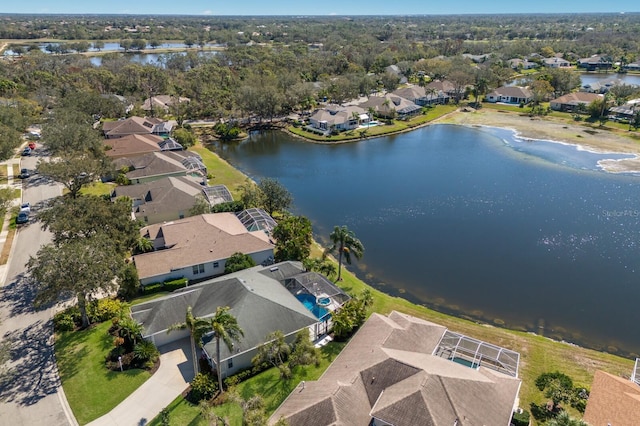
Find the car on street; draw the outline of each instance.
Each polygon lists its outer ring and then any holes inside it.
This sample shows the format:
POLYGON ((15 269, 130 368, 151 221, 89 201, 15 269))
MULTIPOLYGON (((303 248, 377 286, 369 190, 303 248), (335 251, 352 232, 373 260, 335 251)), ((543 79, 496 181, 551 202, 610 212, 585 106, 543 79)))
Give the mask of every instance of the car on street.
POLYGON ((16 224, 23 224, 28 223, 29 219, 29 213, 25 211, 20 211, 16 219, 16 224))
POLYGON ((20 173, 20 177, 21 179, 25 179, 31 176, 31 174, 29 170, 25 168, 22 168, 20 173))
POLYGON ((20 207, 20 212, 25 212, 28 214, 30 214, 31 210, 30 209, 30 203, 28 202, 24 202, 26 203, 22 203, 20 207))
POLYGON ((22 156, 30 156, 32 151, 32 149, 27 146, 27 148, 26 146, 22 152, 22 156))
POLYGON ((35 142, 29 142, 28 146, 32 151, 36 149, 36 145, 35 142))

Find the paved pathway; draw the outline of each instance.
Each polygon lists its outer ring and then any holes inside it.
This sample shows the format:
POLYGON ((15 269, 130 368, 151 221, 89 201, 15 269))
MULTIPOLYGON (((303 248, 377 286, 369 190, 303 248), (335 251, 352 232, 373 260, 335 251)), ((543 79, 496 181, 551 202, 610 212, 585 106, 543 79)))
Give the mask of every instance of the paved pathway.
POLYGON ((161 362, 160 367, 155 374, 112 411, 90 423, 89 426, 137 426, 146 425, 187 388, 188 384, 194 376, 189 337, 160 347, 161 355, 161 362))

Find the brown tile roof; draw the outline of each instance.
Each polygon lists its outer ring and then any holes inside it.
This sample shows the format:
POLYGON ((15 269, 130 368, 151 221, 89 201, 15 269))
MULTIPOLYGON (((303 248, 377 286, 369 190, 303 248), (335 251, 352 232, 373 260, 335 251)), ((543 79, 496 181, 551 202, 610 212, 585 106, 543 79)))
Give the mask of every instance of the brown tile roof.
POLYGON ((638 425, 640 417, 640 387, 628 379, 621 378, 602 371, 596 371, 592 385, 584 417, 584 421, 593 426, 634 426, 638 425))
POLYGON ((492 92, 501 96, 504 96, 520 98, 528 98, 532 97, 532 93, 529 89, 525 87, 513 86, 504 86, 497 88, 492 92))
POLYGON ((195 216, 167 223, 148 226, 141 229, 141 235, 149 234, 151 240, 163 239, 162 244, 166 249, 134 256, 134 260, 140 279, 152 277, 168 273, 172 270, 194 265, 226 259, 234 253, 239 252, 249 254, 273 249, 274 245, 269 240, 268 236, 262 231, 249 232, 233 213, 215 213, 195 216))
POLYGON ((107 139, 102 142, 106 148, 105 154, 109 157, 116 158, 140 155, 154 152, 161 151, 159 143, 163 141, 162 137, 149 134, 142 135, 136 134, 131 135, 127 135, 120 138, 107 139))
POLYGON ((605 96, 599 94, 587 92, 573 92, 575 93, 570 93, 550 101, 552 103, 575 105, 579 103, 588 104, 592 102, 597 99, 601 99, 605 96))
POLYGON ((124 120, 108 122, 103 122, 103 132, 108 138, 120 137, 132 134, 149 134, 153 133, 153 128, 165 122, 159 118, 139 117, 135 116, 124 120))
POLYGON ((305 383, 305 389, 297 388, 269 419, 271 425, 281 417, 286 418, 291 426, 311 424, 318 425, 366 425, 374 417, 394 426, 435 425, 452 425, 457 418, 460 425, 508 425, 520 384, 519 379, 485 368, 475 369, 432 355, 447 328, 394 311, 387 317, 377 314, 371 316, 318 381, 305 383))
POLYGON ((180 97, 168 95, 157 95, 150 98, 145 99, 141 107, 142 110, 151 111, 151 98, 153 101, 153 108, 157 109, 159 108, 168 111, 169 107, 177 102, 181 103, 186 102, 190 102, 190 99, 185 97, 180 97))

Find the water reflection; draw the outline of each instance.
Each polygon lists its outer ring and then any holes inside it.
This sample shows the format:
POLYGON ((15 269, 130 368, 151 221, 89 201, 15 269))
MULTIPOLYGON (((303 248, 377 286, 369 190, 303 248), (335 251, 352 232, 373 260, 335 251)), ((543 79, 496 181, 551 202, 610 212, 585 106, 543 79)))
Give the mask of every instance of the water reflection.
POLYGON ((357 275, 387 292, 457 315, 536 332, 598 348, 614 347, 623 351, 640 353, 640 330, 631 326, 640 320, 635 301, 640 295, 638 283, 640 226, 640 203, 637 199, 638 176, 606 174, 598 169, 597 161, 610 155, 583 152, 571 146, 546 142, 537 143, 515 139, 510 131, 437 125, 397 136, 341 145, 308 144, 279 133, 255 134, 248 141, 224 146, 220 154, 255 179, 266 176, 278 179, 293 193, 297 213, 311 217, 318 240, 325 242, 334 225, 347 224, 367 247, 363 261, 355 266, 357 275))

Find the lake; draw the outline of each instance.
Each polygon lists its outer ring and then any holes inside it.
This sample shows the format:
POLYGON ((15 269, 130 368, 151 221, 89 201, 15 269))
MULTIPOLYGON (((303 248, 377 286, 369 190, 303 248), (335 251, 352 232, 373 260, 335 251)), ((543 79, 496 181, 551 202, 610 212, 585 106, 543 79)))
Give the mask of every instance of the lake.
POLYGON ((334 225, 347 225, 362 241, 366 249, 364 258, 351 268, 361 279, 384 291, 442 311, 498 325, 530 331, 592 347, 625 354, 640 353, 639 301, 640 243, 640 203, 637 196, 640 176, 606 174, 597 168, 598 159, 625 157, 589 153, 568 145, 518 140, 508 130, 435 125, 408 133, 353 143, 332 145, 306 143, 279 132, 255 133, 245 142, 220 145, 215 149, 221 156, 256 180, 266 176, 279 180, 294 194, 294 212, 311 218, 317 239, 325 244, 334 225))

